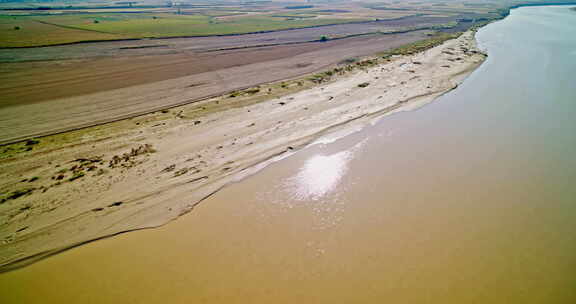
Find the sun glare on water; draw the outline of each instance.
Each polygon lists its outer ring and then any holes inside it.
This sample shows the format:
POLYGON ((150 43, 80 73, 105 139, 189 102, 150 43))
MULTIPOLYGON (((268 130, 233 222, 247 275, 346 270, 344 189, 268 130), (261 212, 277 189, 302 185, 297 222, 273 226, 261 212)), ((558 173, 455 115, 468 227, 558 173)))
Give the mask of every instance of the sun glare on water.
POLYGON ((294 186, 292 188, 295 197, 302 200, 306 199, 317 200, 334 190, 339 184, 348 169, 348 164, 351 158, 352 153, 348 150, 331 155, 317 155, 307 160, 305 164, 297 174, 287 181, 294 186))
POLYGON ((343 177, 345 177, 348 171, 350 163, 358 149, 365 143, 361 142, 350 149, 328 155, 319 154, 313 156, 306 160, 304 164, 296 174, 286 179, 283 185, 284 190, 290 193, 296 200, 306 200, 317 201, 336 191, 341 184, 343 177))

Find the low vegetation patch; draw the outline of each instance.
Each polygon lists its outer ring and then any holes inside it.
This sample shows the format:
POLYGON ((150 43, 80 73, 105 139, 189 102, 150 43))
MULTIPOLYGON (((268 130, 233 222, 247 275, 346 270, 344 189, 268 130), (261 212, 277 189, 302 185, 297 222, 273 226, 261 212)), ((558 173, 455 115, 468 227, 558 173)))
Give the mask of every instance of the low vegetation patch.
POLYGON ((85 176, 85 173, 81 172, 77 172, 79 173, 74 173, 74 175, 67 180, 72 181, 73 181, 83 177, 85 176))
POLYGON ((460 36, 463 33, 437 33, 427 39, 408 44, 391 50, 380 53, 379 55, 384 58, 388 58, 395 55, 412 55, 421 52, 439 45, 450 39, 454 39, 460 36))
POLYGON ((16 199, 23 196, 31 194, 35 189, 33 188, 24 188, 26 189, 22 189, 13 191, 4 197, 0 199, 0 204, 4 203, 7 201, 16 199))
POLYGON ((231 98, 233 98, 245 95, 253 95, 258 93, 262 90, 258 87, 254 87, 256 88, 245 89, 247 90, 235 91, 227 95, 231 98))

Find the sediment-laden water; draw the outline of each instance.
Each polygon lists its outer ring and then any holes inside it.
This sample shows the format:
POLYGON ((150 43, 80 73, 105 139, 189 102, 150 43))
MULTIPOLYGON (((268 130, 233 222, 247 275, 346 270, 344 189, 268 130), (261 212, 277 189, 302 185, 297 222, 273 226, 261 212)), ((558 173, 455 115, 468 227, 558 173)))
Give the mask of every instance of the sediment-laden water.
POLYGON ((576 303, 576 157, 576 13, 565 6, 514 9, 510 17, 481 29, 476 37, 489 54, 488 60, 456 90, 419 110, 391 115, 373 126, 334 142, 316 145, 214 195, 189 214, 163 228, 131 233, 77 248, 16 271, 0 275, 0 303, 447 303, 518 303, 559 304, 576 303))

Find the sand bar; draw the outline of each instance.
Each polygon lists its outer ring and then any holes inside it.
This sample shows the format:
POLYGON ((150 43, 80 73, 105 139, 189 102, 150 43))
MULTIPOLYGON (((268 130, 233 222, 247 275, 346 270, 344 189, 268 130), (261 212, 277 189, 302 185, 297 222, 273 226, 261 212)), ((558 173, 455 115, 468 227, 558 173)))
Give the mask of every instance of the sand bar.
POLYGON ((291 94, 236 106, 230 106, 198 115, 203 106, 224 104, 237 97, 223 96, 197 104, 120 122, 119 128, 131 124, 122 132, 114 133, 104 127, 82 133, 82 141, 49 150, 32 150, 24 155, 0 161, 0 190, 16 195, 0 205, 0 271, 7 271, 69 248, 91 241, 129 231, 160 226, 192 210, 194 206, 226 185, 256 172, 269 163, 283 158, 327 135, 349 133, 387 114, 420 106, 453 89, 471 72, 482 63, 486 56, 477 49, 473 31, 468 31, 459 37, 417 55, 398 57, 388 62, 345 75, 336 80, 291 94))

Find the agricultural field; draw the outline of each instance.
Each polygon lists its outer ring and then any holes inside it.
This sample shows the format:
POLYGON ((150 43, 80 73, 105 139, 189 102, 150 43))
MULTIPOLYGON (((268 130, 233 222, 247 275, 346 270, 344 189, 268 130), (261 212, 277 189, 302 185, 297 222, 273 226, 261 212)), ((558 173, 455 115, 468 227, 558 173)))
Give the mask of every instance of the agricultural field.
POLYGON ((162 4, 145 3, 126 6, 116 6, 112 3, 91 3, 80 6, 59 6, 30 8, 23 5, 20 9, 0 5, 0 47, 25 47, 64 44, 86 41, 203 36, 229 35, 303 28, 328 25, 398 19, 417 16, 447 18, 469 13, 492 16, 500 6, 488 3, 474 5, 439 1, 421 2, 402 1, 386 2, 379 1, 357 2, 342 1, 310 5, 288 5, 284 2, 271 1, 242 4, 233 1, 224 3, 216 2, 212 5, 183 2, 177 6, 162 4))
POLYGON ((72 2, 39 9, 45 2, 28 2, 20 7, 0 5, 0 78, 1 104, 7 121, 16 117, 19 123, 10 123, 2 131, 5 140, 12 140, 44 132, 68 129, 131 116, 272 81, 289 79, 318 71, 347 59, 378 54, 385 56, 412 52, 440 42, 468 29, 504 17, 513 0, 458 2, 454 0, 406 1, 350 1, 338 0, 309 3, 304 2, 254 1, 241 3, 237 1, 202 3, 194 1, 175 6, 150 2, 125 5, 97 0, 93 2, 72 2), (24 106, 29 109, 25 116, 14 112, 24 106), (156 86, 164 88, 167 93, 160 93, 156 86), (79 43, 85 41, 101 41, 96 43, 79 43))
POLYGON ((353 21, 362 21, 362 19, 320 19, 316 18, 304 19, 296 19, 263 15, 247 16, 225 19, 220 19, 203 15, 145 14, 101 14, 93 15, 44 17, 47 22, 85 30, 127 35, 131 37, 156 37, 221 35, 276 30, 292 28, 298 28, 322 25, 343 23, 353 21))
POLYGON ((158 14, 144 13, 114 13, 96 14, 71 14, 36 16, 0 16, 0 47, 10 47, 59 44, 89 40, 108 40, 134 38, 149 38, 191 36, 225 35, 299 28, 352 22, 367 21, 361 18, 296 18, 267 15, 251 15, 226 19, 202 15, 181 15, 162 13, 158 14))
POLYGON ((91 40, 111 40, 124 38, 123 36, 114 34, 93 32, 70 28, 61 27, 54 25, 39 22, 28 17, 22 17, 0 16, 0 47, 13 47, 30 46, 59 44, 91 40))

